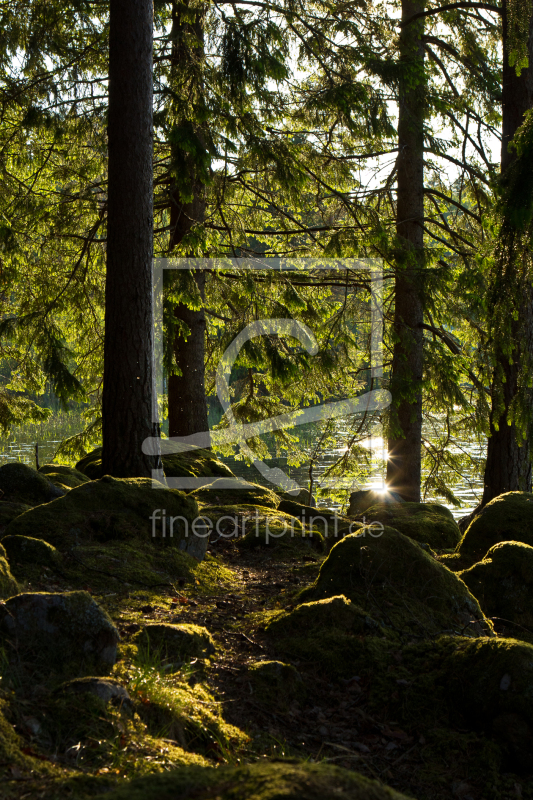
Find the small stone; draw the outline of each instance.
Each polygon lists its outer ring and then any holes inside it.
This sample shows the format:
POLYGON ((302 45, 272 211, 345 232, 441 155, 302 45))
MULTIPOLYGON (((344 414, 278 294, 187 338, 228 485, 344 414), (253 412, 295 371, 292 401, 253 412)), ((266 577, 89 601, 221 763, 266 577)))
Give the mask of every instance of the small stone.
POLYGON ((505 673, 501 679, 500 684, 500 690, 505 691, 507 691, 510 687, 512 681, 511 677, 509 673, 505 673))
POLYGON ((329 732, 327 727, 326 727, 322 725, 322 726, 319 727, 318 732, 321 736, 327 736, 329 732))
POLYGON ((120 706, 124 705, 129 706, 133 705, 130 697, 126 689, 116 681, 111 679, 104 679, 96 677, 87 677, 72 680, 64 684, 60 688, 61 691, 70 691, 78 694, 87 693, 95 695, 105 702, 120 706))

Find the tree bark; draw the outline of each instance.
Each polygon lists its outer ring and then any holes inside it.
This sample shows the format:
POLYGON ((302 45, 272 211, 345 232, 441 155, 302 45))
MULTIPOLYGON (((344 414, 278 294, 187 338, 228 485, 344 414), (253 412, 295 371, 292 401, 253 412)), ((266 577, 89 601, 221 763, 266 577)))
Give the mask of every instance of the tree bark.
MULTIPOLYGON (((531 285, 526 285, 523 291, 523 302, 518 311, 519 319, 511 324, 511 336, 516 345, 512 361, 499 349, 496 341, 496 359, 503 375, 503 384, 495 369, 491 386, 492 407, 490 419, 490 428, 484 477, 484 489, 481 507, 500 494, 510 491, 531 491, 531 457, 530 436, 519 443, 515 426, 507 422, 507 414, 518 388, 520 353, 533 347, 533 299, 531 285), (500 415, 496 396, 503 391, 504 412, 500 415)), ((517 156, 509 146, 527 111, 533 107, 533 17, 531 18, 528 46, 530 67, 522 70, 518 77, 514 67, 509 66, 509 41, 507 19, 508 1, 504 0, 502 10, 503 45, 501 174, 503 175, 517 156)))
MULTIPOLYGON (((420 502, 421 463, 422 399, 423 341, 423 233, 424 197, 423 134, 425 107, 424 50, 422 41, 423 21, 418 20, 403 27, 400 39, 400 61, 403 67, 400 81, 399 100, 397 182, 397 211, 396 228, 399 245, 395 279, 395 305, 393 325, 394 344, 390 386, 392 397, 390 428, 388 443, 387 486, 409 501, 420 502)), ((402 22, 424 9, 422 3, 402 0, 402 22)))
MULTIPOLYGON (((205 344, 206 322, 204 308, 194 312, 181 302, 174 309, 174 316, 185 323, 191 332, 186 339, 178 333, 174 342, 174 357, 181 374, 169 376, 168 395, 169 436, 185 436, 209 429, 205 391, 205 344)), ((174 2, 172 12, 172 82, 188 83, 187 97, 198 100, 203 91, 202 73, 204 56, 204 8, 200 7, 192 23, 187 15, 183 18, 183 6, 174 2), (188 79, 184 81, 184 71, 188 72, 188 79)), ((201 168, 195 160, 194 154, 187 153, 177 144, 172 145, 172 163, 184 171, 188 185, 180 190, 176 181, 171 184, 170 233, 169 252, 179 245, 195 224, 201 224, 205 218, 205 186, 201 176, 201 168)), ((205 288, 205 272, 195 271, 194 278, 203 300, 205 288)), ((192 126, 194 134, 202 144, 204 139, 200 125, 192 126)))
POLYGON ((154 434, 153 317, 152 268, 153 244, 153 183, 152 160, 153 142, 152 101, 153 87, 152 66, 153 10, 152 0, 110 0, 109 104, 108 135, 108 212, 103 404, 103 472, 119 477, 150 476, 154 460, 142 453, 142 440, 154 434))

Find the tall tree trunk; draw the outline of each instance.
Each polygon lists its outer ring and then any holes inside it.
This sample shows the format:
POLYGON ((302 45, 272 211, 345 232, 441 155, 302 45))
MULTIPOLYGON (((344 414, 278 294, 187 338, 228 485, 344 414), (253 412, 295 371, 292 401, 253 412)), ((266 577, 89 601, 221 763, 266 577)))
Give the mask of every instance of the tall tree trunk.
MULTIPOLYGON (((174 357, 181 374, 169 376, 168 395, 169 436, 185 436, 209 429, 205 391, 205 340, 206 324, 204 308, 194 311, 180 303, 174 309, 175 317, 186 324, 191 334, 186 338, 178 333, 174 342, 174 357)), ((171 186, 170 231, 169 252, 179 245, 195 224, 201 224, 205 217, 205 186, 201 176, 202 168, 195 159, 199 154, 185 152, 177 140, 172 146, 172 162, 175 168, 183 170, 180 187, 175 180, 171 186)), ((204 57, 204 7, 197 8, 193 22, 184 10, 184 5, 173 1, 172 14, 172 84, 177 86, 179 82, 188 83, 187 97, 198 102, 203 92, 202 74, 204 57), (183 81, 185 70, 188 74, 187 80, 183 81)), ((193 276, 203 300, 206 272, 196 271, 193 276)), ((201 126, 191 124, 188 134, 197 139, 200 146, 204 145, 201 126)), ((178 123, 185 124, 180 119, 178 110, 178 123)))
POLYGON ((152 70, 153 0, 110 0, 109 113, 108 127, 109 167, 107 250, 103 406, 103 472, 120 477, 151 476, 152 459, 142 453, 142 440, 154 434, 153 321, 152 270, 153 242, 153 188, 152 165, 153 138, 152 105, 153 83, 152 70))
MULTIPOLYGON (((511 335, 516 347, 511 361, 501 350, 496 349, 497 366, 492 379, 491 391, 492 405, 484 480, 484 491, 481 506, 485 504, 498 495, 512 490, 531 491, 531 457, 530 436, 519 443, 515 426, 507 422, 507 414, 518 388, 520 354, 524 348, 533 346, 533 299, 530 285, 523 289, 523 302, 518 311, 519 319, 512 323, 511 335), (503 414, 497 397, 503 395, 503 414)), ((503 1, 502 11, 503 52, 502 101, 502 135, 501 170, 502 176, 512 163, 516 155, 509 145, 524 119, 525 112, 533 107, 533 16, 530 21, 528 48, 530 66, 517 75, 514 67, 509 66, 508 0, 503 1)))
MULTIPOLYGON (((400 59, 403 67, 400 80, 399 100, 397 182, 397 232, 400 250, 396 265, 395 290, 395 306, 393 326, 394 345, 390 387, 392 398, 390 429, 388 444, 387 485, 389 489, 397 492, 407 500, 419 502, 421 477, 422 383, 423 357, 423 279, 421 272, 423 265, 424 168, 423 163, 423 131, 425 107, 424 50, 422 41, 423 21, 419 20, 403 26, 400 40, 400 59)), ((402 0, 402 23, 423 9, 422 3, 402 0)))

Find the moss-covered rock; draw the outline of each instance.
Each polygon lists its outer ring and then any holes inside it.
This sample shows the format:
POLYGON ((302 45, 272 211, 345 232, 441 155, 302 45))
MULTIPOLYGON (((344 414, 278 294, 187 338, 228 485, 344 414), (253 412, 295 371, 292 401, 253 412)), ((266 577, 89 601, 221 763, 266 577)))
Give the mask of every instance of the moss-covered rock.
POLYGON ((61 593, 24 593, 12 597, 0 606, 0 635, 12 643, 18 659, 23 653, 37 670, 53 671, 73 677, 89 673, 107 674, 115 663, 119 636, 117 630, 104 610, 84 591, 61 593))
POLYGON ((209 477, 213 476, 228 477, 234 477, 234 473, 224 463, 214 456, 212 452, 206 449, 200 449, 183 453, 175 453, 163 455, 162 459, 164 472, 166 477, 209 477))
POLYGON ((61 560, 61 556, 54 546, 41 539, 37 539, 30 537, 15 535, 7 535, 2 540, 2 544, 6 551, 10 562, 18 562, 24 564, 36 564, 42 566, 57 567, 61 560))
POLYGON ((253 516, 247 517, 244 521, 242 528, 243 535, 239 542, 241 547, 274 546, 287 543, 291 540, 300 539, 305 535, 301 521, 287 514, 269 509, 262 509, 251 507, 255 510, 253 516))
POLYGON ((423 636, 434 635, 443 631, 468 632, 474 635, 493 630, 491 624, 486 620, 477 602, 461 579, 438 562, 416 542, 392 528, 385 527, 381 535, 368 528, 361 529, 361 533, 349 535, 336 544, 323 564, 316 583, 300 594, 301 600, 315 600, 344 594, 386 627, 400 631, 411 631, 423 636))
POLYGON ((197 796, 205 800, 408 800, 405 796, 377 782, 350 771, 324 764, 275 762, 254 764, 240 768, 226 767, 215 770, 196 768, 184 769, 140 779, 104 795, 107 800, 169 800, 173 798, 190 798, 197 796))
POLYGON ((64 490, 73 488, 91 480, 85 474, 74 468, 64 465, 50 464, 46 464, 40 467, 39 472, 44 475, 55 485, 64 490))
POLYGON ((450 511, 444 506, 434 503, 420 503, 404 502, 406 503, 378 504, 368 507, 364 513, 364 522, 369 525, 373 522, 378 522, 394 528, 418 542, 427 544, 434 550, 455 548, 462 537, 458 526, 450 511))
POLYGON ((277 510, 295 517, 300 520, 305 524, 321 532, 325 539, 334 543, 336 539, 342 538, 349 533, 353 533, 360 526, 352 520, 328 509, 314 507, 300 503, 291 499, 282 499, 277 510))
POLYGON ((200 503, 204 505, 237 505, 242 504, 255 505, 273 508, 277 508, 280 502, 279 497, 271 490, 258 484, 249 484, 249 488, 226 488, 224 478, 214 479, 209 485, 191 492, 189 496, 193 497, 200 503))
MULTIPOLYGON (((4 555, 0 554, 0 598, 7 598, 11 597, 19 592, 19 588, 17 582, 11 572, 9 564, 4 555)), ((3 554, 7 551, 3 550, 3 554)))
POLYGON ((404 502, 402 497, 398 493, 388 491, 364 490, 360 490, 351 493, 349 500, 349 505, 347 514, 351 517, 363 514, 366 510, 375 505, 397 505, 404 502))
MULTIPOLYGON (((479 602, 486 616, 495 617, 533 630, 533 547, 520 542, 502 542, 490 548, 482 561, 459 573, 461 578, 479 602)), ((520 639, 520 631, 516 634, 520 639)))
POLYGON ((215 653, 215 645, 212 637, 208 630, 204 627, 192 624, 153 623, 145 626, 137 637, 137 642, 140 648, 149 654, 159 653, 165 660, 184 661, 194 658, 207 658, 215 653))
MULTIPOLYGON (((208 555, 200 562, 178 548, 161 542, 154 544, 152 539, 144 540, 139 538, 128 541, 110 540, 104 543, 86 543, 62 552, 60 568, 62 578, 69 588, 90 588, 91 592, 128 591, 142 587, 163 592, 165 587, 171 588, 177 582, 188 590, 194 588, 195 593, 206 594, 220 593, 222 587, 227 590, 236 582, 232 572, 221 564, 219 560, 208 555)), ((18 580, 37 581, 43 570, 32 564, 13 563, 13 573, 18 580)))
POLYGON ((13 503, 0 500, 0 532, 4 531, 6 526, 14 519, 24 512, 29 510, 31 506, 25 503, 13 503))
POLYGON ((304 700, 307 694, 306 688, 301 675, 293 665, 278 661, 260 661, 248 665, 246 679, 252 687, 255 701, 270 707, 275 707, 280 710, 286 710, 294 703, 304 700))
POLYGON ((362 608, 342 595, 308 603, 302 603, 289 613, 280 613, 268 622, 266 629, 277 651, 298 659, 319 664, 326 673, 332 677, 350 677, 358 668, 369 667, 375 662, 376 648, 382 648, 387 632, 362 608))
POLYGON ((62 550, 90 543, 104 543, 112 540, 129 541, 140 538, 157 542, 164 538, 167 543, 179 547, 197 558, 203 558, 208 539, 195 535, 192 524, 198 515, 196 501, 180 492, 162 487, 154 489, 152 480, 146 478, 134 479, 118 479, 107 476, 101 479, 82 484, 51 503, 32 509, 13 520, 6 528, 5 535, 19 535, 42 539, 62 550), (163 530, 163 516, 166 520, 163 530), (175 520, 171 527, 171 518, 175 520))
POLYGON ((117 706, 132 707, 132 701, 126 689, 119 681, 108 678, 94 677, 87 676, 73 679, 62 684, 56 691, 57 693, 91 694, 97 697, 105 703, 112 703, 117 706))
POLYGON ((76 463, 75 468, 78 471, 86 475, 91 480, 96 480, 102 478, 102 447, 100 446, 90 452, 76 463))
POLYGON ((488 638, 468 639, 445 636, 433 643, 425 642, 404 650, 404 662, 415 676, 403 697, 404 708, 412 715, 425 713, 427 719, 434 720, 439 713, 442 723, 448 713, 448 724, 457 724, 458 720, 474 729, 481 729, 499 740, 508 758, 508 768, 531 771, 533 767, 533 752, 530 747, 533 740, 533 646, 513 639, 488 638))
MULTIPOLYGON (((198 449, 187 452, 166 454, 162 456, 163 467, 166 477, 234 477, 233 472, 208 449, 198 449)), ((102 478, 102 447, 98 447, 83 458, 76 465, 76 469, 92 480, 102 478)))
POLYGON ((525 492, 508 492, 497 497, 485 505, 469 525, 457 549, 462 556, 470 559, 470 563, 482 559, 492 546, 502 541, 517 541, 533 546, 533 494, 525 492))
POLYGON ((49 502, 65 493, 56 486, 43 474, 23 463, 12 462, 0 466, 0 489, 3 493, 2 499, 11 503, 22 503, 32 506, 49 502))

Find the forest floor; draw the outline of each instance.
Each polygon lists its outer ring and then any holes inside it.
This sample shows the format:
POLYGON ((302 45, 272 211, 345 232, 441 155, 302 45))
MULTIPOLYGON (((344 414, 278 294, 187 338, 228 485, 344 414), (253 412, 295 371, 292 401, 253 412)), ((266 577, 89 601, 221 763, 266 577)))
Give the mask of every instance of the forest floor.
MULTIPOLYGON (((309 548, 308 553, 284 555, 269 547, 241 548, 234 541, 221 539, 208 550, 209 561, 221 567, 223 579, 208 591, 192 582, 155 590, 112 584, 112 591, 92 590, 89 572, 86 587, 110 615, 121 634, 117 677, 126 669, 136 635, 148 622, 192 623, 207 628, 215 640, 216 652, 209 662, 189 665, 185 676, 189 685, 203 685, 221 708, 224 720, 245 733, 234 749, 219 742, 197 751, 213 765, 238 764, 277 759, 297 759, 312 763, 327 763, 354 770, 415 798, 485 800, 484 784, 468 767, 479 743, 475 735, 462 730, 405 730, 390 716, 386 703, 381 710, 368 710, 368 689, 373 675, 356 675, 341 680, 329 677, 318 664, 290 660, 300 673, 307 690, 307 699, 280 708, 257 697, 249 677, 249 666, 260 661, 284 660, 275 650, 275 640, 265 634, 264 626, 270 615, 295 607, 299 590, 313 581, 325 556, 309 548), (439 736, 444 744, 439 753, 439 736)), ((137 767, 131 772, 127 756, 73 762, 67 751, 53 757, 54 765, 64 770, 62 779, 48 779, 14 767, 0 789, 0 799, 45 800, 86 798, 105 791, 107 778, 129 778, 142 773, 137 767)), ((503 776, 498 798, 532 797, 530 784, 511 774, 503 776)), ((45 569, 25 589, 60 592, 73 588, 60 577, 45 569)), ((15 728, 26 740, 25 753, 46 760, 32 732, 19 721, 28 718, 20 712, 15 728)), ((165 759, 158 761, 157 746, 143 751, 146 763, 152 758, 154 769, 167 769, 165 759)), ((126 755, 129 736, 121 735, 119 742, 126 755)), ((23 693, 19 695, 22 709, 31 702, 23 693)))

